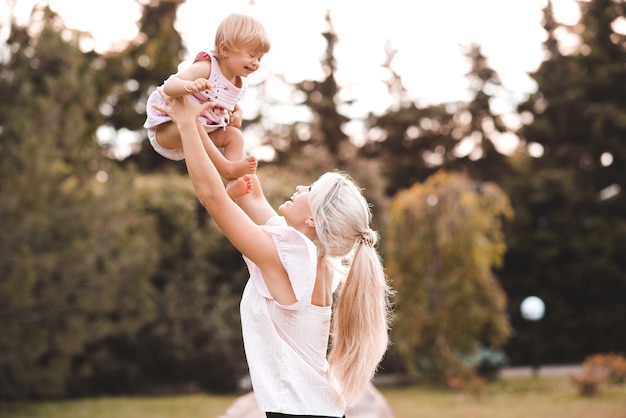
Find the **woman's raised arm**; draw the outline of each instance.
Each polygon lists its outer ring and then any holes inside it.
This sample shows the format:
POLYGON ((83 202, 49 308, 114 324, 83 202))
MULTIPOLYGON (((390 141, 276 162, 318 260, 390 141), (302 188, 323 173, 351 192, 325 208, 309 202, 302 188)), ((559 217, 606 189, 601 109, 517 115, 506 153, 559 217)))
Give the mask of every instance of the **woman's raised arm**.
MULTIPOLYGON (((210 102, 199 106, 186 98, 187 96, 172 98, 159 91, 170 107, 154 106, 159 110, 168 114, 179 130, 189 176, 199 200, 228 239, 240 252, 251 260, 261 269, 270 293, 279 303, 288 304, 295 302, 295 297, 286 272, 277 253, 273 239, 269 233, 256 224, 250 216, 230 198, 225 189, 221 177, 204 148, 198 129, 202 129, 197 122, 197 118, 201 111, 210 106, 210 102)), ((268 203, 263 204, 258 196, 255 204, 250 201, 243 205, 258 205, 256 210, 253 210, 253 216, 258 217, 261 210, 267 214, 268 203)))
POLYGON ((248 215, 252 220, 254 222, 259 225, 264 225, 268 220, 270 218, 277 215, 276 211, 270 205, 265 196, 260 182, 256 174, 252 176, 252 190, 247 194, 235 199, 237 203, 248 215))
POLYGON ((258 226, 227 194, 222 179, 214 165, 208 156, 201 139, 198 129, 197 118, 201 111, 210 106, 210 102, 202 105, 198 105, 187 99, 187 96, 172 98, 160 91, 169 107, 165 108, 157 107, 157 109, 169 114, 178 129, 180 134, 190 179, 199 200, 225 235, 240 252, 257 263, 260 267, 274 259, 279 263, 273 241, 269 234, 258 226))

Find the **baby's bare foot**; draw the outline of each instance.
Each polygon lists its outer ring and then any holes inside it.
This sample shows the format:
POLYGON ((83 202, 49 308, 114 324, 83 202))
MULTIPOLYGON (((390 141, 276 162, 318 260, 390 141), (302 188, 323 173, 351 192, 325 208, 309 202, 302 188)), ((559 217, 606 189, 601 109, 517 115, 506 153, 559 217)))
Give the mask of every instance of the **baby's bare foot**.
POLYGON ((234 180, 229 181, 226 186, 226 191, 231 199, 235 199, 243 196, 249 193, 252 189, 252 175, 247 174, 234 180))
POLYGON ((228 180, 234 180, 239 178, 247 174, 253 174, 256 172, 258 163, 254 156, 250 156, 238 161, 229 161, 224 168, 222 176, 228 180))

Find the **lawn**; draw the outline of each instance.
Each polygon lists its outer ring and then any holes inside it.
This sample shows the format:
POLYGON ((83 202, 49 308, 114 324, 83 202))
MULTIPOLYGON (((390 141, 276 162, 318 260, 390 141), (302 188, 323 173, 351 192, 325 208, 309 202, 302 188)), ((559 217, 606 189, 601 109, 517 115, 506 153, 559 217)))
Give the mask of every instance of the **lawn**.
POLYGON ((526 377, 502 380, 488 385, 481 397, 459 392, 455 393, 434 389, 412 387, 398 388, 382 387, 380 389, 390 405, 396 418, 520 418, 626 418, 626 385, 618 386, 603 386, 596 397, 581 397, 567 377, 526 377))
MULTIPOLYGON (((603 386, 596 397, 581 397, 566 377, 522 377, 503 380, 487 385, 481 397, 459 392, 453 392, 418 386, 383 386, 379 387, 397 418, 503 418, 626 418, 626 386, 603 386)), ((83 400, 0 404, 0 418, 215 418, 222 414, 233 401, 235 396, 198 395, 189 396, 96 398, 83 400)))

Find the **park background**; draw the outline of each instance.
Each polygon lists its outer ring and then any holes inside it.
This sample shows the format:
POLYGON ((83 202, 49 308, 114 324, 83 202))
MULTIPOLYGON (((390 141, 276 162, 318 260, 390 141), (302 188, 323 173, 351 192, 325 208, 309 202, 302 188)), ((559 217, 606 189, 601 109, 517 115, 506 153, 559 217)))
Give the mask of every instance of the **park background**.
MULTIPOLYGON (((375 53, 383 80, 386 107, 354 116, 357 99, 335 78, 340 62, 334 53, 342 42, 330 12, 320 23, 324 51, 319 57, 317 77, 294 80, 268 68, 252 79, 244 129, 253 153, 263 159, 259 171, 275 204, 292 195, 294 185, 310 183, 323 171, 336 168, 348 171, 364 188, 372 206, 391 285, 398 289, 392 344, 380 371, 440 385, 471 378, 473 370, 488 375, 495 367, 530 364, 536 356, 547 364, 579 363, 592 354, 626 351, 626 229, 624 200, 626 115, 625 6, 620 0, 581 1, 578 21, 565 24, 555 18, 549 1, 542 10, 543 59, 529 75, 536 87, 520 98, 512 110, 501 106, 511 95, 477 42, 459 47, 467 63, 465 99, 432 104, 412 98, 393 62, 400 50, 389 43, 375 53), (532 294, 546 302, 545 316, 534 327, 520 316, 520 302, 532 294)), ((142 128, 147 94, 190 56, 175 25, 180 1, 139 2, 138 36, 106 52, 89 48, 90 33, 68 28, 59 14, 44 4, 37 6, 22 25, 11 20, 0 56, 0 231, 0 399, 32 399, 122 394, 237 391, 246 375, 237 307, 247 273, 239 254, 224 240, 195 198, 182 164, 162 159, 147 146, 142 128)), ((419 55, 415 71, 440 65, 437 53, 419 55)))

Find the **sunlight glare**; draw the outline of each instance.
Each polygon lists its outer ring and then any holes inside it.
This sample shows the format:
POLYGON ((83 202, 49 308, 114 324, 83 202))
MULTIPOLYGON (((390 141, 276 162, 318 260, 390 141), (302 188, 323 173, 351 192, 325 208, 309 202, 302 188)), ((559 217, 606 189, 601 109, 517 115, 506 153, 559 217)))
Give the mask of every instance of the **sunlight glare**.
POLYGON ((620 16, 612 22, 612 29, 617 33, 621 35, 626 35, 626 19, 624 16, 620 16))
POLYGON ((601 164, 603 167, 607 167, 611 165, 612 164, 614 159, 613 155, 609 152, 605 152, 601 154, 600 159, 601 164))
POLYGON ((532 142, 527 145, 526 150, 529 156, 536 158, 543 156, 544 152, 544 148, 541 144, 534 142, 532 142))
POLYGON ((454 155, 459 158, 463 158, 467 156, 472 152, 475 147, 474 141, 470 137, 466 137, 456 144, 454 151, 454 155))
POLYGON ((503 133, 498 133, 492 136, 492 141, 497 151, 502 154, 507 155, 511 155, 519 148, 520 141, 518 136, 510 132, 503 133))

